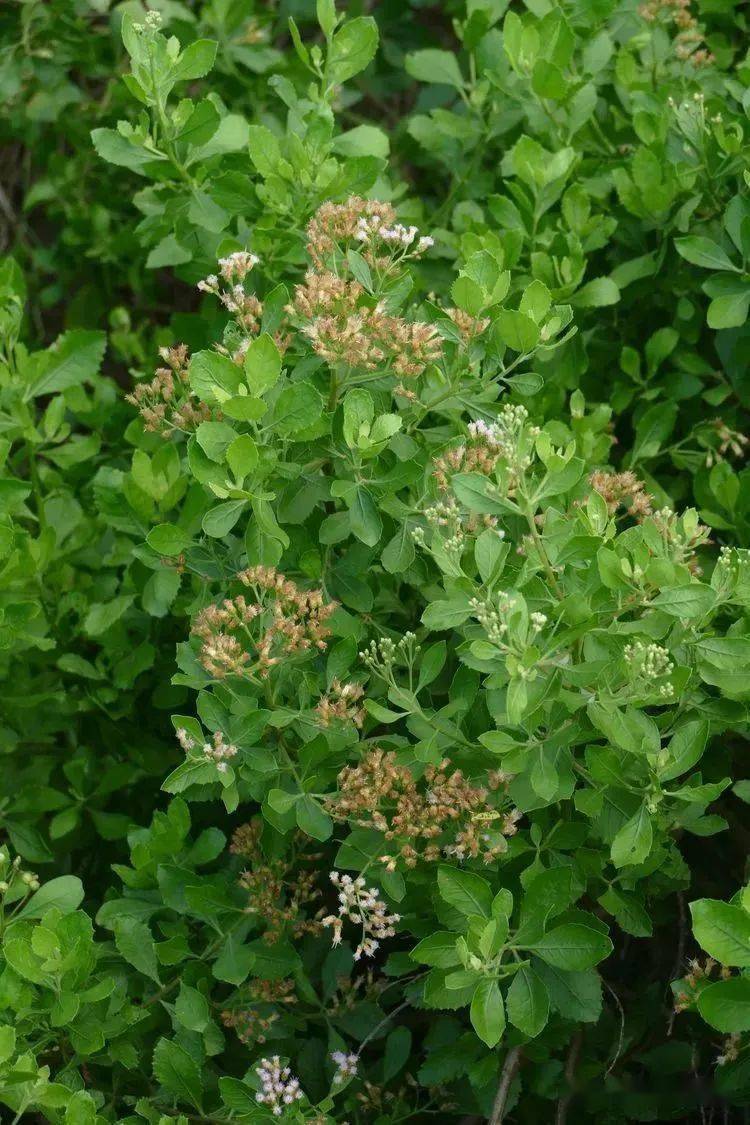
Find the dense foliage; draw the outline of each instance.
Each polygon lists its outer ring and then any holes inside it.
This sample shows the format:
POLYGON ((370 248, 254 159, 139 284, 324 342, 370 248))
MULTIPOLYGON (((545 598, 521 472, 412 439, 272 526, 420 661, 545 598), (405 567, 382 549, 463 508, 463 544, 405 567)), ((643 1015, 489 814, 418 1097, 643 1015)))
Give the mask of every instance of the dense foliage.
POLYGON ((0 9, 0 587, 0 738, 5 784, 0 810, 0 1095, 4 1121, 88 1125, 287 1121, 315 1123, 742 1121, 750 1104, 750 909, 746 754, 750 684, 750 318, 750 64, 745 7, 730 0, 455 0, 368 5, 248 0, 15 0, 0 9))

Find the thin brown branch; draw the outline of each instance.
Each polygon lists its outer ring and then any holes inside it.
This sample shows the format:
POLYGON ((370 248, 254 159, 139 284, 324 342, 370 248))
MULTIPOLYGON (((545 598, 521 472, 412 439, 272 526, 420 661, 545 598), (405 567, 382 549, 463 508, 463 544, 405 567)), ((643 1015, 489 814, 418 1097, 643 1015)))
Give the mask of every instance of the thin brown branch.
POLYGON ((491 1113, 487 1125, 500 1125, 504 1120, 510 1087, 520 1065, 521 1059, 521 1047, 513 1047, 508 1051, 501 1073, 500 1081, 491 1113))

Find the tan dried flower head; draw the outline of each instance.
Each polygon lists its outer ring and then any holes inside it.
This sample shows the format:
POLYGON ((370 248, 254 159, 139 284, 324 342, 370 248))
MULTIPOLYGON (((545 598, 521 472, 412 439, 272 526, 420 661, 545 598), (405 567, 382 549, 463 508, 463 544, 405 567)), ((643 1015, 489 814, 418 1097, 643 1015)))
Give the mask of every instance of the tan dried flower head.
POLYGON ((336 607, 336 603, 326 603, 321 590, 302 590, 271 567, 256 566, 240 572, 237 577, 243 585, 252 589, 255 600, 249 602, 241 595, 226 599, 219 605, 210 605, 197 614, 191 632, 201 640, 200 660, 210 675, 220 678, 233 675, 266 678, 272 668, 284 658, 306 652, 326 649, 326 637, 330 634, 327 622, 336 607))
POLYGON ((589 481, 593 488, 605 500, 610 515, 615 515, 620 507, 624 508, 625 512, 640 522, 652 513, 652 497, 646 492, 644 483, 631 471, 616 473, 598 470, 590 474, 589 481))
POLYGON ((359 765, 343 768, 338 779, 338 793, 328 802, 328 810, 333 817, 380 830, 395 850, 380 859, 393 868, 399 856, 409 867, 414 867, 420 859, 433 862, 447 856, 460 859, 481 857, 487 864, 507 850, 504 837, 515 834, 520 813, 514 809, 503 810, 504 794, 491 798, 488 788, 470 783, 460 770, 453 770, 447 761, 427 766, 419 779, 407 766, 398 763, 395 753, 375 748, 367 751, 359 765))

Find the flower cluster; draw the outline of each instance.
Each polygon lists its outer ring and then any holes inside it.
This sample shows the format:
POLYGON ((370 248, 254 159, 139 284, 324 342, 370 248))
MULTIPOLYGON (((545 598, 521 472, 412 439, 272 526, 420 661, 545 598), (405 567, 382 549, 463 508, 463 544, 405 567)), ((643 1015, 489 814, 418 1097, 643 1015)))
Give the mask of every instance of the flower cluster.
MULTIPOLYGON (((213 733, 211 741, 203 744, 201 748, 202 753, 205 758, 216 763, 219 771, 224 772, 227 768, 227 760, 235 757, 238 751, 236 746, 226 741, 222 732, 218 730, 213 733)), ((188 752, 196 747, 196 742, 184 728, 179 728, 176 733, 178 741, 183 749, 188 752)))
POLYGON ((281 1116, 287 1108, 303 1098, 298 1078, 292 1076, 289 1066, 282 1066, 279 1056, 274 1056, 270 1059, 261 1059, 260 1064, 255 1070, 261 1082, 261 1088, 256 1095, 257 1102, 268 1107, 274 1116, 281 1116))
POLYGON ((254 821, 235 830, 230 848, 231 852, 251 861, 250 866, 240 874, 240 885, 248 894, 248 902, 244 913, 254 915, 265 924, 263 938, 269 944, 275 944, 288 929, 292 937, 300 937, 306 933, 317 933, 320 929, 320 921, 305 916, 304 911, 320 897, 316 884, 316 872, 300 869, 299 862, 292 867, 281 859, 265 857, 260 840, 262 828, 259 822, 254 821))
POLYGON ((297 1002, 294 981, 290 979, 268 980, 253 978, 244 985, 241 994, 241 1005, 221 1011, 221 1019, 224 1026, 234 1030, 241 1042, 246 1043, 254 1042, 260 1044, 265 1043, 268 1031, 279 1018, 279 1013, 273 1010, 274 1006, 282 1005, 291 1006, 297 1002))
POLYGON ((321 269, 329 262, 335 263, 345 256, 347 249, 358 247, 369 266, 378 269, 387 268, 397 255, 399 259, 421 255, 435 243, 431 236, 419 236, 419 230, 413 226, 407 227, 396 221, 396 212, 390 204, 351 195, 344 203, 325 202, 318 210, 309 223, 307 229, 307 251, 316 269, 321 269))
POLYGON ((393 672, 395 665, 404 664, 411 670, 421 646, 416 645, 416 636, 412 631, 408 631, 396 642, 386 636, 376 641, 372 640, 367 647, 359 652, 359 657, 371 671, 379 675, 387 681, 393 683, 393 672))
POLYGON ((138 384, 130 394, 126 395, 126 400, 137 407, 143 420, 145 430, 168 437, 176 431, 187 433, 194 431, 203 421, 222 419, 219 411, 213 412, 207 404, 197 399, 190 390, 188 369, 189 355, 187 348, 183 343, 175 346, 161 348, 159 353, 166 366, 157 369, 151 381, 138 384))
POLYGON ((24 886, 24 894, 32 893, 40 889, 40 883, 36 873, 22 868, 22 856, 17 856, 11 861, 7 848, 3 847, 0 850, 0 895, 4 895, 13 887, 15 892, 16 879, 24 886))
POLYGON ((715 463, 723 459, 729 454, 739 458, 747 456, 750 439, 747 435, 731 427, 722 418, 717 418, 712 421, 712 426, 718 446, 714 449, 709 450, 706 457, 706 464, 709 468, 715 463))
POLYGON ((393 264, 422 253, 433 241, 427 237, 417 238, 418 230, 395 223, 395 213, 389 204, 352 197, 342 204, 326 203, 315 213, 308 226, 308 251, 314 267, 295 288, 293 299, 286 310, 319 356, 332 366, 344 366, 361 371, 388 370, 400 378, 416 377, 440 357, 442 346, 440 335, 434 326, 425 322, 408 320, 387 311, 385 303, 370 296, 361 281, 348 276, 347 250, 357 246, 371 267, 385 270, 393 264))
POLYGON ((255 600, 249 601, 242 595, 226 599, 219 605, 210 605, 198 613, 191 631, 201 640, 200 659, 207 671, 218 679, 233 675, 266 678, 272 668, 286 656, 324 649, 330 630, 326 624, 335 608, 335 603, 325 603, 322 590, 304 591, 271 567, 257 566, 242 571, 237 576, 240 582, 253 590, 255 600))
POLYGON ((393 870, 399 856, 410 869, 420 860, 434 862, 447 855, 460 859, 480 858, 487 864, 507 851, 505 837, 515 834, 518 810, 502 811, 494 806, 487 788, 470 783, 460 770, 452 770, 448 762, 427 766, 419 779, 407 766, 399 764, 395 753, 375 748, 366 753, 358 765, 344 768, 338 776, 338 793, 329 800, 327 808, 334 817, 362 826, 373 827, 382 832, 386 840, 396 845, 395 853, 382 856, 380 860, 393 870), (415 845, 423 844, 421 852, 415 845))
POLYGON ((481 335, 489 326, 491 322, 489 317, 474 317, 462 310, 455 307, 447 307, 445 312, 456 328, 465 343, 469 342, 477 336, 481 335))
POLYGON ((327 727, 334 721, 345 722, 350 721, 358 728, 362 727, 365 716, 364 708, 359 704, 364 695, 364 690, 361 685, 353 682, 343 683, 337 678, 333 678, 329 690, 319 699, 315 709, 318 720, 322 726, 327 727))
POLYGON ((297 286, 290 310, 301 322, 301 331, 307 337, 316 353, 330 365, 342 365, 364 371, 372 371, 381 368, 403 378, 416 377, 439 358, 442 350, 442 342, 436 327, 425 322, 408 320, 386 313, 383 303, 372 305, 357 303, 363 291, 357 282, 344 281, 326 273, 320 277, 308 274, 303 285, 297 286))
POLYGON ((361 939, 354 953, 354 959, 374 956, 382 940, 396 935, 394 925, 400 921, 400 914, 389 914, 387 905, 380 899, 378 890, 372 887, 367 888, 363 875, 356 878, 332 870, 330 880, 338 890, 339 906, 338 915, 326 915, 321 921, 324 927, 333 929, 333 946, 340 945, 344 920, 348 920, 361 926, 361 939))
MULTIPOLYGON (((529 613, 527 627, 522 630, 523 614, 519 612, 519 604, 513 593, 496 592, 493 600, 480 600, 475 598, 471 600, 470 606, 474 615, 486 634, 489 641, 505 651, 511 651, 508 642, 508 632, 512 622, 514 626, 513 635, 522 646, 534 639, 547 623, 548 619, 544 613, 537 611, 529 613)), ((517 671, 522 678, 527 670, 522 668, 517 671)))
POLYGON ((527 425, 528 413, 524 406, 505 403, 501 409, 496 419, 489 423, 481 419, 469 423, 468 430, 471 441, 471 459, 478 466, 493 465, 491 469, 477 467, 476 471, 492 472, 498 462, 502 461, 507 473, 505 488, 509 497, 514 495, 524 474, 532 462, 533 443, 539 432, 538 427, 527 425))
POLYGON ((671 22, 678 28, 678 34, 674 42, 675 55, 682 61, 688 60, 696 67, 706 66, 715 62, 715 57, 704 44, 704 37, 699 28, 698 22, 690 10, 692 0, 647 0, 637 8, 639 15, 650 24, 660 19, 666 22, 671 22))
POLYGON ((678 516, 671 508, 665 507, 654 512, 644 526, 647 530, 653 526, 661 541, 668 549, 670 556, 674 562, 687 565, 691 572, 697 575, 702 573, 696 555, 698 549, 710 543, 710 529, 698 521, 696 511, 690 510, 678 516))
POLYGON ((376 256, 376 249, 383 249, 378 245, 383 243, 395 250, 400 250, 399 260, 409 257, 419 257, 435 244, 432 236, 419 236, 418 228, 413 225, 407 227, 400 223, 389 225, 378 215, 363 215, 358 219, 355 239, 367 249, 375 264, 380 264, 384 257, 387 264, 387 255, 376 256))
POLYGON ((342 1051, 335 1051, 331 1053, 331 1059, 337 1068, 333 1078, 333 1085, 339 1085, 347 1080, 356 1076, 358 1067, 358 1056, 354 1054, 348 1054, 342 1051))
MULTIPOLYGON (((645 690, 653 690, 656 681, 671 675, 674 670, 674 665, 667 650, 654 642, 646 644, 640 641, 635 641, 624 648, 624 657, 632 683, 645 690)), ((675 692, 672 683, 660 684, 658 691, 663 698, 671 698, 675 692)))
POLYGON ((614 516, 620 508, 639 522, 652 513, 652 497, 646 492, 644 483, 631 471, 615 472, 597 470, 590 475, 589 482, 593 488, 605 501, 609 514, 614 516))

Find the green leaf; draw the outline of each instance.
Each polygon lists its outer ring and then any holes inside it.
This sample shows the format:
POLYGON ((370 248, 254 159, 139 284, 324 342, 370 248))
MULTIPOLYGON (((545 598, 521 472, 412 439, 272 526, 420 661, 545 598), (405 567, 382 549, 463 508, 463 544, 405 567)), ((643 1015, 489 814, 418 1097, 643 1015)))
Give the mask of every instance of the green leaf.
POLYGON ((296 805, 296 818, 298 827, 307 835, 319 841, 327 840, 333 832, 333 821, 316 800, 309 795, 305 795, 296 805))
POLYGON ((281 393, 276 403, 274 413, 274 424, 281 437, 291 437, 303 430, 307 429, 321 418, 323 411, 323 401, 319 393, 310 383, 302 382, 287 386, 281 393))
POLYGON ((383 566, 388 573, 395 574, 402 573, 408 569, 414 560, 415 554, 414 543, 408 525, 404 522, 382 552, 381 559, 383 566))
POLYGON ((250 436, 242 434, 235 438, 226 450, 226 460, 237 481, 242 482, 245 477, 253 473, 258 465, 259 457, 256 444, 250 436))
POLYGON ((689 621, 697 620, 703 617, 714 607, 716 600, 716 594, 711 587, 699 582, 695 582, 688 585, 667 588, 662 590, 651 603, 655 607, 672 616, 689 621))
POLYGON ((16 919, 22 919, 43 918, 49 909, 59 910, 63 915, 72 913, 79 907, 84 897, 84 889, 81 881, 77 876, 65 875, 53 879, 43 884, 24 907, 15 915, 16 919))
POLYGON ((156 1079, 164 1089, 182 1103, 189 1103, 201 1112, 201 1098, 202 1086, 199 1068, 191 1056, 176 1043, 161 1037, 157 1043, 153 1056, 153 1072, 156 1079))
POLYGON ((441 899, 466 916, 478 915, 490 918, 493 895, 489 882, 475 873, 446 866, 440 866, 438 870, 438 889, 441 899))
POLYGON ((106 335, 102 332, 77 329, 63 334, 54 345, 44 353, 45 361, 42 372, 33 383, 26 396, 27 398, 57 393, 91 380, 97 375, 104 355, 106 344, 106 335))
POLYGON ((171 77, 173 81, 191 81, 205 76, 213 68, 218 45, 214 40, 200 39, 187 46, 181 53, 177 62, 173 67, 171 77))
POLYGON ((405 69, 410 76, 422 82, 452 86, 461 90, 465 84, 456 57, 452 52, 429 48, 407 54, 404 61, 405 69))
POLYGON ((15 1053, 16 1037, 16 1032, 12 1027, 6 1026, 0 1026, 0 1064, 5 1062, 15 1053))
POLYGON ((720 900, 702 899, 690 904, 694 935, 704 950, 719 963, 727 966, 745 968, 750 967, 750 915, 741 907, 720 900))
POLYGON ((170 524, 160 524, 150 530, 146 537, 147 544, 158 554, 167 557, 173 557, 179 555, 187 548, 191 541, 191 537, 180 527, 170 524))
POLYGON ((534 320, 523 312, 510 310, 501 310, 494 323, 504 344, 520 353, 531 353, 540 340, 540 329, 534 320))
POLYGON ((375 546, 379 541, 382 535, 382 521, 377 506, 368 490, 361 486, 356 489, 349 508, 351 531, 357 538, 368 546, 375 546))
POLYGON ((620 290, 615 281, 610 277, 600 277, 591 280, 580 288, 570 299, 570 303, 575 307, 586 308, 595 308, 609 306, 618 302, 620 298, 620 290))
POLYGON ((642 863, 650 853, 653 839, 653 829, 650 815, 644 802, 640 807, 637 813, 618 831, 611 845, 611 855, 613 863, 618 867, 642 863))
POLYGON ((750 1030, 750 978, 738 977, 732 979, 715 982, 702 989, 698 997, 697 1005, 700 1015, 710 1026, 723 1033, 737 1033, 750 1030))
POLYGON ((546 987, 536 972, 530 966, 523 966, 514 976, 507 994, 506 1003, 508 1019, 516 1027, 530 1038, 536 1037, 543 1029, 547 1022, 549 1014, 549 997, 546 987))
POLYGON ((221 539, 229 533, 237 523, 246 504, 245 500, 230 500, 217 505, 204 514, 202 526, 205 533, 213 538, 221 539))
POLYGON ((253 396, 260 396, 276 384, 281 372, 281 357, 277 346, 271 336, 267 333, 263 333, 251 342, 245 355, 244 364, 245 379, 253 396))
POLYGON ((690 263, 707 269, 738 271, 720 245, 709 239, 701 236, 687 236, 675 238, 675 246, 679 254, 690 263))
POLYGON ((422 964, 443 968, 448 968, 459 963, 459 956, 456 949, 458 934, 446 932, 437 932, 423 939, 411 951, 409 955, 412 959, 422 964))
POLYGON ((556 968, 571 971, 582 971, 590 968, 609 956, 613 948, 611 940, 597 930, 577 923, 566 923, 552 929, 539 941, 529 947, 546 963, 556 968))
POLYGON ((254 965, 256 957, 254 952, 231 932, 226 938, 212 967, 213 976, 219 980, 238 986, 244 982, 254 965))
POLYGON ((180 987, 175 1003, 175 1014, 178 1022, 189 1030, 199 1032, 203 1032, 210 1022, 210 1011, 208 1002, 203 994, 193 987, 181 982, 180 987))
POLYGON ((117 919, 114 926, 114 940, 118 951, 125 960, 140 972, 159 983, 158 963, 154 941, 150 929, 146 924, 132 917, 117 919))
POLYGON ((480 1039, 490 1048, 495 1047, 502 1037, 506 1024, 505 1009, 501 992, 496 980, 487 979, 482 981, 477 985, 472 998, 470 1009, 470 1016, 471 1022, 480 1039))
POLYGON ((343 83, 366 68, 375 56, 378 44, 378 32, 377 25, 372 17, 364 17, 360 16, 343 24, 333 37, 329 58, 330 71, 335 82, 343 83))

